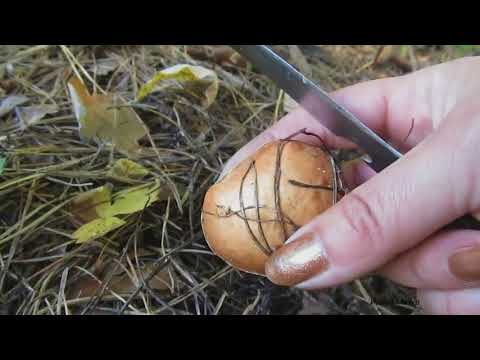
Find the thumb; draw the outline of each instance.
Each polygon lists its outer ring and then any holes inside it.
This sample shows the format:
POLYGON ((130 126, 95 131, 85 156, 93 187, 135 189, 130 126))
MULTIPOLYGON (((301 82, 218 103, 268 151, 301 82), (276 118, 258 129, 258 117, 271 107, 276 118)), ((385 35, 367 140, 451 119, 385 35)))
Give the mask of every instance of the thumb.
POLYGON ((439 129, 406 155, 380 173, 345 196, 341 201, 295 233, 284 246, 277 250, 268 261, 265 270, 271 281, 280 285, 299 285, 303 288, 313 288, 328 287, 352 280, 378 268, 402 252, 414 246, 445 225, 465 214, 477 210, 480 204, 480 169, 474 164, 480 148, 480 106, 473 102, 456 107, 447 117, 439 129))

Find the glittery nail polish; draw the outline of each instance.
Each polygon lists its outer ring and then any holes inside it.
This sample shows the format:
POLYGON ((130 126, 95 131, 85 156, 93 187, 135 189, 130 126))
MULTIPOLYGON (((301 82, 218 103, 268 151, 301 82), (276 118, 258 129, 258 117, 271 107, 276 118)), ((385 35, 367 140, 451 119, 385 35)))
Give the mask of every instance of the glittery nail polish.
POLYGON ((278 285, 289 286, 294 286, 324 271, 328 268, 328 261, 321 243, 312 233, 306 233, 298 239, 281 248, 275 252, 267 262, 265 270, 267 277, 273 282, 278 285))

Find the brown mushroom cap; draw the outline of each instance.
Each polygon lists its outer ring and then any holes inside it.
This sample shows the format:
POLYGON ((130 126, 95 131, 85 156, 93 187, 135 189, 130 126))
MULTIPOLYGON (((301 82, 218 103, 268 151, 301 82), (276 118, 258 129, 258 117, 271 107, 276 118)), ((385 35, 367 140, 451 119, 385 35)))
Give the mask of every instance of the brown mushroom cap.
POLYGON ((333 205, 333 188, 336 174, 330 155, 319 147, 293 140, 272 142, 263 146, 253 155, 242 162, 221 180, 210 188, 205 196, 202 213, 202 228, 208 244, 215 254, 231 265, 243 271, 264 276, 264 265, 269 255, 283 244, 293 232, 333 205))

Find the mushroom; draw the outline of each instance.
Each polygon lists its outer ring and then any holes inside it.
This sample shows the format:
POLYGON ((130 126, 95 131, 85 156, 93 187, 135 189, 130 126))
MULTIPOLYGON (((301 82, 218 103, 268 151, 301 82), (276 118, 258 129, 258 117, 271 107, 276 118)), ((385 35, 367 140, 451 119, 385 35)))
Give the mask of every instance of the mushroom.
POLYGON ((294 140, 278 140, 265 145, 239 164, 208 190, 204 199, 201 222, 205 238, 212 252, 234 267, 242 271, 264 276, 264 265, 270 254, 283 245, 294 232, 333 205, 337 200, 341 188, 339 174, 333 158, 325 148, 294 140))

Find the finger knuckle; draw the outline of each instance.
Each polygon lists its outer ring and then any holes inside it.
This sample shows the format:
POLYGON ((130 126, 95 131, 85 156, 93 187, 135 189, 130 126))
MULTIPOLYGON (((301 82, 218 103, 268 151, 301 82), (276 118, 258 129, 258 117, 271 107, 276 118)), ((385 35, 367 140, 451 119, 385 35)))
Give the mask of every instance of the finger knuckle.
POLYGON ((373 253, 380 248, 382 236, 382 228, 378 213, 380 208, 372 205, 372 200, 366 200, 363 195, 353 192, 343 199, 341 209, 341 214, 349 229, 353 233, 356 238, 360 240, 367 249, 373 253))
POLYGON ((428 276, 430 273, 429 269, 426 267, 422 257, 419 256, 419 254, 414 252, 415 253, 410 253, 406 256, 409 256, 408 260, 408 264, 410 268, 410 272, 413 276, 413 281, 408 286, 419 288, 424 288, 428 284, 437 285, 435 279, 430 279, 428 276))
MULTIPOLYGON (((452 186, 450 190, 451 203, 458 213, 463 213, 467 211, 473 211, 479 208, 480 202, 480 189, 479 184, 480 172, 478 168, 470 165, 474 162, 473 154, 478 154, 480 150, 478 146, 469 145, 464 143, 454 147, 448 160, 450 162, 449 167, 451 170, 449 174, 452 186)), ((466 142, 471 142, 467 140, 466 142)))

